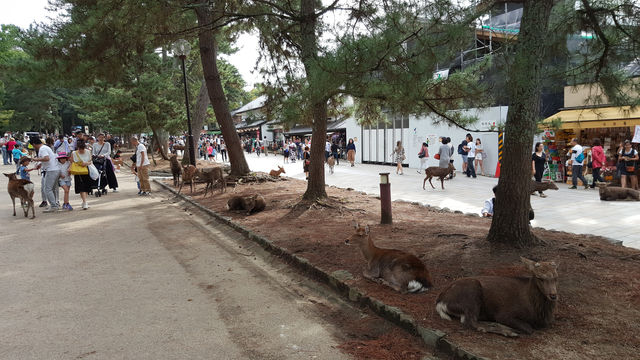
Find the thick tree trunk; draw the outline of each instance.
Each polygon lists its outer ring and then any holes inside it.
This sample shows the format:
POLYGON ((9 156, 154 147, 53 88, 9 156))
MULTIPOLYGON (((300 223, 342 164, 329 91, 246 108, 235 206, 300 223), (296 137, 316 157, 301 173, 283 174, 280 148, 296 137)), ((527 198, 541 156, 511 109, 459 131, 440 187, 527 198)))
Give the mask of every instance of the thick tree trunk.
POLYGON ((198 139, 200 135, 200 132, 203 128, 206 117, 207 109, 210 102, 207 89, 206 81, 203 79, 198 95, 196 100, 195 107, 193 114, 193 122, 192 126, 194 133, 195 138, 193 139, 198 139))
POLYGON ((167 134, 165 130, 154 126, 152 126, 153 138, 155 143, 154 147, 157 147, 161 157, 165 160, 168 160, 168 147, 167 140, 168 142, 167 134))
POLYGON ((228 103, 223 88, 219 71, 217 65, 217 46, 213 31, 207 29, 207 26, 212 25, 213 18, 208 6, 197 6, 194 7, 199 25, 205 28, 198 33, 201 59, 206 84, 210 100, 220 129, 227 147, 231 169, 231 176, 242 176, 248 174, 250 170, 243 153, 240 141, 230 113, 228 103))
POLYGON ((315 104, 313 111, 314 122, 312 128, 312 139, 310 171, 307 188, 303 196, 304 200, 314 201, 321 198, 326 198, 324 162, 325 158, 324 152, 325 148, 325 141, 327 129, 327 101, 315 104))
POLYGON ((301 59, 304 65, 308 83, 311 89, 312 99, 311 103, 313 107, 312 112, 313 116, 312 139, 310 173, 306 191, 303 197, 304 200, 313 201, 327 197, 325 188, 324 157, 325 142, 327 127, 327 100, 321 92, 318 86, 323 75, 322 70, 316 63, 318 54, 318 43, 317 24, 318 20, 315 11, 316 6, 320 3, 315 0, 302 0, 300 10, 302 19, 300 24, 301 32, 301 59))
POLYGON ((536 129, 536 121, 539 117, 541 90, 541 70, 546 47, 546 37, 549 19, 554 0, 525 0, 519 35, 515 50, 514 62, 511 68, 507 88, 510 99, 510 103, 505 130, 504 154, 496 197, 493 220, 487 238, 490 242, 505 243, 516 246, 527 246, 535 244, 539 241, 532 232, 529 223, 530 197, 529 186, 531 175, 531 155, 533 139, 536 129))

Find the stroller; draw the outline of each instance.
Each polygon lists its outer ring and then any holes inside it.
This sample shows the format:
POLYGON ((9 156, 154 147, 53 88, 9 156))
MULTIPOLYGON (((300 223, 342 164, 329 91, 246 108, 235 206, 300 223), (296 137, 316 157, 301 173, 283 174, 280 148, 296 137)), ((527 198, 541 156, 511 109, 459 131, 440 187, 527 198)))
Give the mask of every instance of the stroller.
POLYGON ((95 197, 100 197, 107 194, 107 190, 106 188, 108 184, 106 173, 106 166, 110 163, 108 163, 106 158, 100 158, 96 157, 93 159, 93 163, 99 173, 99 178, 93 183, 92 190, 89 194, 91 195, 95 191, 95 197))

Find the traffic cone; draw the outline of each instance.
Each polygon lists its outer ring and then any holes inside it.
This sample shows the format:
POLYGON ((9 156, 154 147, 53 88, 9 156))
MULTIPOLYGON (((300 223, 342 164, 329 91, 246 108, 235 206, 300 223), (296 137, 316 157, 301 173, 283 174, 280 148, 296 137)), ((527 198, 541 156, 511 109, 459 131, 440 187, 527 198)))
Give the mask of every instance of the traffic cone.
POLYGON ((497 165, 495 175, 494 177, 497 178, 499 178, 500 174, 500 162, 498 162, 497 165))

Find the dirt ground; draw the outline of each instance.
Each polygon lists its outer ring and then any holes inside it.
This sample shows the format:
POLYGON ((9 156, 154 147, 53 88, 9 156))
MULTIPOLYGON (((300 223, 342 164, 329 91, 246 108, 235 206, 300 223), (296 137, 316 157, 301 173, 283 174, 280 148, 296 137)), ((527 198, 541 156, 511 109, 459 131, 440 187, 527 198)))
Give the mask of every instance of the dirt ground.
MULTIPOLYGON (((306 187, 305 181, 287 179, 282 181, 239 185, 235 189, 202 198, 204 185, 199 185, 192 195, 197 201, 247 227, 294 253, 307 259, 326 271, 347 270, 355 279, 347 281, 366 293, 410 314, 424 326, 445 331, 448 338, 474 354, 494 359, 626 359, 637 358, 640 348, 640 251, 611 244, 600 238, 536 229, 537 236, 546 241, 546 245, 523 250, 492 246, 484 240, 491 220, 434 210, 413 204, 393 202, 394 225, 379 225, 380 204, 376 198, 350 190, 328 187, 327 191, 333 203, 341 203, 340 208, 316 207, 301 210, 293 207, 299 200, 306 187), (533 335, 512 339, 463 329, 459 323, 440 319, 434 308, 436 296, 453 280, 461 277, 484 274, 501 275, 527 275, 519 260, 520 255, 537 260, 554 260, 559 263, 559 296, 555 323, 551 328, 537 331, 533 335), (364 279, 361 274, 364 264, 364 258, 357 247, 345 245, 344 240, 352 234, 351 223, 353 219, 370 225, 375 244, 381 247, 401 249, 415 254, 425 262, 436 285, 430 292, 413 295, 402 295, 389 288, 364 279), (259 192, 267 200, 266 211, 247 216, 226 210, 227 199, 232 196, 259 192)), ((380 346, 366 342, 345 344, 347 352, 366 358, 410 358, 399 352, 397 333, 396 338, 380 346)))

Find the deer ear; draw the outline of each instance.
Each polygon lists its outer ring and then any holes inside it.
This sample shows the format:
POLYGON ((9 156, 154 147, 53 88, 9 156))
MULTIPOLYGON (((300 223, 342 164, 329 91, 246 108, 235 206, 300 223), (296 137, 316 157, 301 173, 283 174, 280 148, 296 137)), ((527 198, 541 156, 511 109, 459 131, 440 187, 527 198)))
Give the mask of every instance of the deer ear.
POLYGON ((368 235, 370 230, 368 225, 366 225, 365 228, 365 234, 366 234, 368 235))
POLYGON ((534 261, 531 260, 523 257, 520 257, 521 262, 531 271, 535 270, 536 264, 539 266, 539 264, 534 261))
POLYGON ((352 221, 351 225, 356 229, 358 229, 359 226, 357 221, 353 220, 352 221))
POLYGON ((557 269, 558 265, 558 263, 554 260, 555 261, 551 261, 550 264, 551 266, 557 269))

